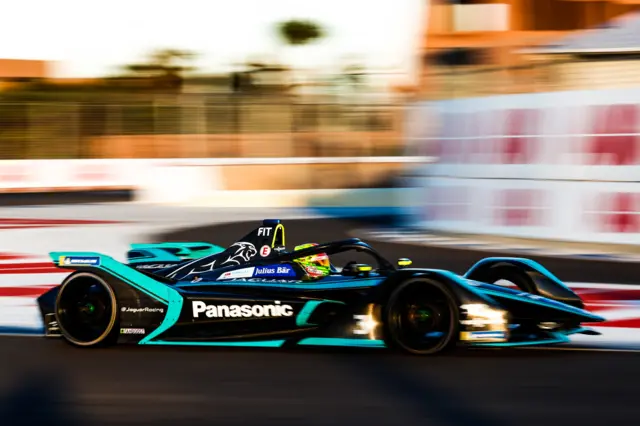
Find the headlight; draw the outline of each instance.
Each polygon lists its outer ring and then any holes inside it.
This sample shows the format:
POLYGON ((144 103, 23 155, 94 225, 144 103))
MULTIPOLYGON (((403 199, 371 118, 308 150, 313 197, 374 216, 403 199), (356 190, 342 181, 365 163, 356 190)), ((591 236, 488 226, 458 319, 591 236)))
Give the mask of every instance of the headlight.
POLYGON ((473 326, 499 325, 506 324, 507 322, 505 311, 495 309, 483 304, 467 304, 460 307, 467 318, 460 323, 473 326))

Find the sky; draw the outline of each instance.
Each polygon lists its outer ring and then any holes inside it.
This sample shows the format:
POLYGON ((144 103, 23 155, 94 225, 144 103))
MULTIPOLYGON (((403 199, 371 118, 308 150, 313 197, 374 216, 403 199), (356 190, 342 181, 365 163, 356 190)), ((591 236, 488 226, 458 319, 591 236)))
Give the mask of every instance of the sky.
POLYGON ((107 0, 21 0, 5 2, 0 9, 0 58, 23 59, 41 59, 57 61, 55 76, 80 78, 112 75, 120 65, 141 61, 151 50, 168 47, 192 50, 199 55, 195 63, 203 72, 228 72, 231 64, 244 61, 249 57, 269 55, 280 58, 295 66, 327 69, 347 57, 356 58, 369 68, 410 71, 426 19, 426 0, 107 0), (282 44, 274 33, 274 24, 292 18, 311 19, 323 25, 328 33, 327 38, 316 45, 299 49, 282 49, 282 44))

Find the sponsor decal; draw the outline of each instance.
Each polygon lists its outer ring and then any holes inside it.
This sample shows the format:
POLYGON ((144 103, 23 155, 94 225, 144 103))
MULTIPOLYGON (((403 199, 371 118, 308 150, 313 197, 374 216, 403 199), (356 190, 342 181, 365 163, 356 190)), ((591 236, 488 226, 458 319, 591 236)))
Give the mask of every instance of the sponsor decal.
POLYGON ((58 264, 68 266, 100 266, 100 257, 94 256, 60 256, 59 259, 58 264))
POLYGON ((236 250, 225 260, 220 263, 218 262, 220 254, 216 253, 202 258, 191 260, 168 275, 168 278, 175 278, 179 273, 181 271, 188 267, 193 268, 185 276, 201 274, 213 271, 216 267, 229 264, 234 265, 240 265, 243 263, 247 262, 256 255, 258 251, 252 243, 246 242, 236 242, 229 247, 225 252, 231 252, 233 247, 236 250), (213 260, 207 263, 201 264, 199 263, 206 262, 211 259, 213 260))
POLYGON ((249 278, 253 276, 255 268, 251 266, 250 268, 246 268, 224 272, 218 279, 219 280, 239 278, 249 278))
POLYGON ((293 307, 287 304, 282 305, 280 301, 274 301, 273 304, 253 305, 246 304, 240 305, 209 305, 201 301, 192 301, 193 318, 200 318, 201 314, 209 318, 251 318, 274 317, 289 317, 293 315, 293 307))
POLYGON ((149 264, 147 265, 135 265, 133 266, 137 269, 161 269, 168 268, 172 266, 175 266, 175 264, 149 264))
POLYGON ((269 227, 261 227, 257 229, 259 230, 258 231, 257 235, 260 236, 270 236, 273 228, 269 227))
POLYGON ((143 335, 146 333, 145 329, 139 328, 121 328, 120 330, 120 334, 125 334, 132 335, 130 334, 137 335, 143 335))
POLYGON ((283 246, 277 246, 279 247, 275 247, 273 250, 277 252, 283 252, 287 249, 283 246))
POLYGON ((325 275, 325 272, 320 270, 317 268, 313 266, 304 266, 304 268, 309 275, 313 277, 319 277, 325 275))
POLYGON ((253 277, 269 276, 288 277, 295 277, 296 274, 292 267, 288 265, 274 265, 272 266, 266 266, 256 267, 254 272, 253 277))
POLYGON ((494 212, 495 224, 501 226, 540 226, 544 224, 544 212, 537 206, 546 206, 544 199, 546 195, 545 191, 537 189, 507 189, 501 190, 497 193, 498 199, 493 208, 494 212))
POLYGON ((358 335, 367 335, 373 332, 378 324, 375 320, 372 315, 354 315, 353 317, 356 322, 353 332, 353 334, 358 335))
MULTIPOLYGON (((256 255, 257 251, 255 247, 252 243, 246 242, 236 242, 230 246, 230 248, 226 251, 230 251, 231 247, 236 247, 236 250, 228 259, 221 263, 222 266, 228 263, 235 263, 237 266, 244 262, 247 262, 256 255)), ((215 263, 215 259, 210 265, 205 265, 210 267, 205 271, 193 271, 190 273, 203 272, 213 270, 215 263)))
POLYGON ((152 308, 146 307, 142 308, 122 307, 120 312, 133 313, 164 313, 164 308, 152 308))
POLYGON ((267 245, 265 245, 261 247, 260 251, 260 255, 263 257, 268 257, 271 252, 271 248, 267 245))
POLYGON ((497 340, 499 341, 506 340, 507 336, 505 331, 474 331, 470 332, 461 332, 461 340, 497 340))
POLYGON ((596 205, 594 211, 584 212, 589 216, 593 217, 596 220, 594 224, 600 232, 625 233, 636 233, 640 232, 640 221, 637 214, 640 206, 640 194, 633 192, 618 192, 614 193, 603 193, 598 195, 595 201, 596 205))
POLYGON ((293 281, 297 281, 297 279, 292 277, 293 278, 287 279, 279 279, 259 278, 237 279, 233 279, 229 281, 232 281, 252 282, 271 283, 290 283, 293 281))
MULTIPOLYGON (((58 325, 58 322, 54 319, 55 320, 48 321, 46 327, 46 333, 50 335, 52 334, 60 331, 60 329, 58 325)), ((54 318, 55 318, 55 314, 47 314, 46 317, 47 319, 54 318)))

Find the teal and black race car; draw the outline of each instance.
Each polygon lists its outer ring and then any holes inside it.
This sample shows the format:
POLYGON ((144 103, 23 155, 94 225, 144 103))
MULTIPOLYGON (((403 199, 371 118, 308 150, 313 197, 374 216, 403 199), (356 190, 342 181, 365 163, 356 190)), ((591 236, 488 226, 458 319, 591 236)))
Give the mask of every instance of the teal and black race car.
POLYGON ((114 344, 261 347, 334 346, 391 348, 418 355, 434 354, 462 345, 496 347, 566 343, 570 334, 599 334, 584 325, 605 321, 602 317, 586 311, 579 296, 538 263, 522 258, 487 258, 474 265, 463 276, 445 270, 411 267, 410 259, 402 258, 392 264, 368 244, 358 239, 348 239, 321 244, 303 244, 288 252, 285 245, 285 228, 279 220, 264 220, 260 226, 224 250, 175 263, 166 268, 148 271, 99 253, 81 252, 55 252, 50 255, 58 267, 73 270, 61 284, 40 297, 38 301, 47 336, 57 336, 76 346, 89 347, 114 344), (333 259, 366 256, 366 261, 348 261, 339 269, 333 259), (498 282, 510 282, 515 288, 504 286, 498 282))

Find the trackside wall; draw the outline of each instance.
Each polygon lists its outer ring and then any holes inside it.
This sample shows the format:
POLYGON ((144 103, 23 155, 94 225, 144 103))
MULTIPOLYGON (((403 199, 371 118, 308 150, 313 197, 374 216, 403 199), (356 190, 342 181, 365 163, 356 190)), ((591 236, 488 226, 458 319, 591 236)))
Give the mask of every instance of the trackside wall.
POLYGON ((431 161, 429 157, 336 157, 320 158, 307 158, 152 159, 72 160, 42 160, 0 161, 0 193, 39 193, 109 191, 123 190, 132 192, 137 203, 182 206, 235 207, 324 207, 335 208, 344 207, 380 209, 399 208, 406 198, 399 195, 407 188, 398 187, 397 182, 414 168, 431 161))
POLYGON ((640 240, 640 89, 559 92, 486 97, 418 104, 416 109, 438 118, 439 127, 433 136, 416 132, 409 136, 411 144, 419 152, 437 156, 438 160, 416 178, 416 188, 412 195, 418 206, 410 210, 412 224, 420 228, 453 232, 585 242, 635 244, 640 240))

